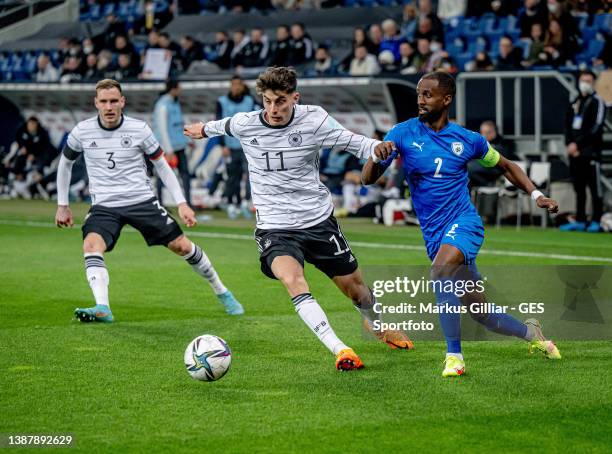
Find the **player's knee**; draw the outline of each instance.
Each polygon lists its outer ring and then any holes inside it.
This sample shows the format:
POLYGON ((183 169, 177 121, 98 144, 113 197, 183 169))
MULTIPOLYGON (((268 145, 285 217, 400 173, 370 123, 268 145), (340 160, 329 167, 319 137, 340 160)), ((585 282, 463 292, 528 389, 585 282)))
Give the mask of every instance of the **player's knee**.
POLYGON ((179 255, 184 256, 190 253, 192 248, 192 244, 190 240, 189 240, 183 235, 168 243, 167 247, 172 251, 179 255))
POLYGON ((94 252, 102 253, 105 251, 106 247, 105 243, 101 236, 96 234, 88 234, 84 240, 83 245, 83 252, 86 253, 96 253, 94 252))
POLYGON ((289 289, 293 289, 297 287, 302 287, 306 285, 305 277, 301 274, 296 273, 292 272, 281 273, 281 275, 276 277, 283 283, 285 287, 289 289))

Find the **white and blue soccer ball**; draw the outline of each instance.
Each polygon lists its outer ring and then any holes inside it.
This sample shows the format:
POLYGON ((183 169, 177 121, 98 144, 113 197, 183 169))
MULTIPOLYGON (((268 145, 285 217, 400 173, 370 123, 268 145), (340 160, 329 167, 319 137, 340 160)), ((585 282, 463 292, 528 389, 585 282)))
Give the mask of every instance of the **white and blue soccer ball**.
POLYGON ((186 368, 191 377, 197 380, 204 381, 214 381, 219 379, 224 376, 229 369, 231 362, 231 351, 227 343, 222 339, 214 335, 206 334, 197 337, 189 343, 185 351, 184 358, 186 368))

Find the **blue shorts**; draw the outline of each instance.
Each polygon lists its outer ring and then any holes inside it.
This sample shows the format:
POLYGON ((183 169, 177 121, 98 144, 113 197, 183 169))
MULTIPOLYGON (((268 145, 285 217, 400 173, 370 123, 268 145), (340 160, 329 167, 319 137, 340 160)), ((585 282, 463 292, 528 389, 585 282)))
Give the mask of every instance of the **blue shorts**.
POLYGON ((438 251, 442 244, 448 244, 453 246, 460 250, 463 254, 465 264, 473 264, 484 240, 484 228, 480 217, 476 214, 469 213, 458 217, 449 223, 442 229, 442 237, 437 241, 432 241, 426 242, 426 246, 428 257, 433 261, 438 251))

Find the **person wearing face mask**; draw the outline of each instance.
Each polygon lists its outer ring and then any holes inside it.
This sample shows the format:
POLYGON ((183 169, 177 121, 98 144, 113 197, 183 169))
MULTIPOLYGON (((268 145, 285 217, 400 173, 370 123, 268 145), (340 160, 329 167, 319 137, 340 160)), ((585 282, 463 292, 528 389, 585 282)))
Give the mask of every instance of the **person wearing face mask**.
POLYGON ((576 196, 576 221, 561 226, 560 231, 586 231, 595 233, 600 231, 600 220, 603 210, 602 185, 600 177, 601 167, 601 154, 603 138, 603 126, 606 110, 604 101, 596 94, 594 87, 596 76, 592 71, 583 71, 580 75, 578 85, 580 94, 569 107, 566 118, 565 139, 570 165, 570 173, 576 196), (593 207, 591 221, 587 224, 586 209, 586 189, 587 185, 590 191, 593 207))

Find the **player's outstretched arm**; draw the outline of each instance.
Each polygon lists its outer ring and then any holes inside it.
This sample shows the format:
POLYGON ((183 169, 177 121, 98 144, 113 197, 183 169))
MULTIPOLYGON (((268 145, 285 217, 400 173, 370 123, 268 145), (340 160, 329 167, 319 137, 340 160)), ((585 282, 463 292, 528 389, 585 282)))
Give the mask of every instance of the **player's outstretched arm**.
POLYGON ((499 161, 496 166, 504 172, 504 176, 515 186, 521 189, 531 196, 535 200, 538 207, 547 209, 549 213, 554 213, 558 212, 558 202, 553 199, 545 197, 541 191, 537 190, 534 184, 529 179, 523 170, 515 163, 507 159, 500 155, 499 161))
POLYGON ((394 153, 397 154, 396 147, 394 143, 390 141, 385 141, 378 144, 374 149, 371 156, 368 159, 362 170, 361 180, 364 185, 374 184, 383 174, 387 170, 388 165, 381 164, 388 160, 394 153))
POLYGON ((158 174, 164 185, 170 192, 175 202, 177 203, 179 215, 183 223, 188 227, 192 227, 197 224, 194 211, 188 205, 176 176, 168 164, 162 153, 156 153, 158 157, 151 160, 158 174))
POLYGON ((69 190, 72 168, 75 161, 67 158, 65 149, 60 158, 57 171, 57 186, 58 206, 55 218, 55 224, 59 227, 72 227, 74 223, 72 213, 69 207, 69 190))
POLYGON ((192 139, 201 139, 206 136, 204 134, 204 129, 205 125, 202 121, 197 123, 189 124, 184 126, 184 135, 192 139))

